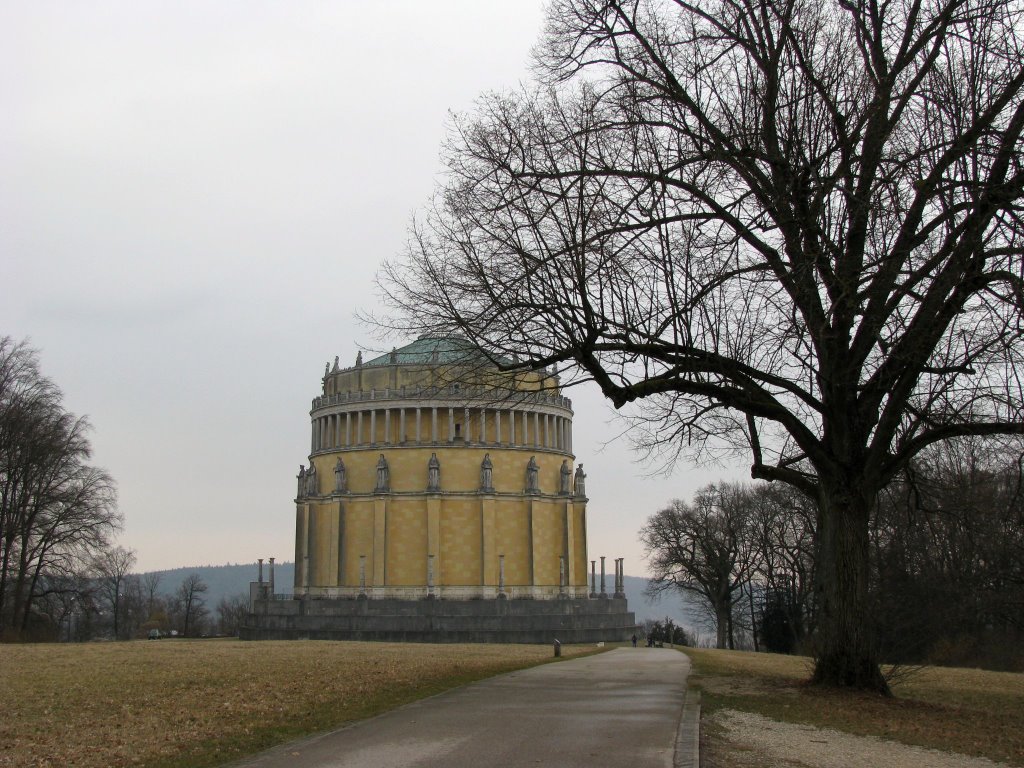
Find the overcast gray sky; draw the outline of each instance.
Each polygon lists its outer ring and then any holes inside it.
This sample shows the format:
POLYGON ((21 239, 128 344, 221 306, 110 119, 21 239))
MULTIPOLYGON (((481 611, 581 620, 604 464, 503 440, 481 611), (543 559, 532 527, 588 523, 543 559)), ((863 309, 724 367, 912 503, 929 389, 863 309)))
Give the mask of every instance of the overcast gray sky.
MULTIPOLYGON (((411 216, 427 201, 440 172, 438 153, 450 112, 467 111, 481 91, 513 89, 528 76, 529 54, 542 26, 538 0, 267 2, 3 2, 0 15, 0 334, 30 339, 41 351, 44 371, 64 389, 67 407, 93 421, 94 460, 116 478, 126 526, 120 542, 137 550, 141 570, 293 557, 294 476, 309 447, 309 401, 317 394, 324 364, 338 354, 346 365, 375 339, 353 316, 360 309, 375 309, 374 275, 382 261, 400 252, 411 216)), ((723 470, 680 469, 671 477, 650 478, 622 439, 600 448, 618 433, 611 411, 593 390, 575 390, 575 448, 588 473, 590 556, 625 557, 629 575, 646 572, 635 532, 659 506, 727 473, 723 470)))

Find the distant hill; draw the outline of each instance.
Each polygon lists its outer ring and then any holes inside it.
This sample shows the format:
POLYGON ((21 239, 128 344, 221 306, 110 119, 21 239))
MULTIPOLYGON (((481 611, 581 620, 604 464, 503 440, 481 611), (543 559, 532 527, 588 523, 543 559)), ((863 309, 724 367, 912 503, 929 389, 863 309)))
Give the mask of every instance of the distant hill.
POLYGON ((637 622, 641 623, 647 620, 659 620, 669 617, 678 625, 684 627, 689 633, 698 634, 708 631, 704 628, 705 621, 703 612, 693 599, 678 592, 668 593, 653 600, 644 594, 649 580, 644 577, 624 576, 624 586, 629 609, 634 612, 637 622))
MULTIPOLYGON (((196 572, 208 587, 204 597, 207 606, 213 611, 222 598, 242 594, 248 596, 249 582, 258 580, 258 567, 256 563, 250 564, 233 564, 217 566, 200 566, 154 571, 161 576, 158 591, 162 595, 169 596, 175 592, 185 578, 196 572)), ((294 563, 275 563, 275 592, 283 594, 292 594, 294 581, 294 563)), ((269 579, 269 567, 264 563, 264 580, 269 579)))
MULTIPOLYGON (((203 566, 157 571, 161 577, 158 591, 164 595, 171 595, 188 575, 198 573, 209 589, 204 597, 209 608, 213 611, 221 598, 242 594, 247 595, 249 582, 257 579, 258 568, 256 563, 215 566, 203 566)), ((692 600, 676 593, 665 595, 655 602, 643 595, 649 579, 642 577, 624 576, 624 585, 629 609, 635 613, 637 621, 658 620, 670 617, 677 624, 691 631, 700 632, 703 627, 703 614, 692 600)), ((275 563, 275 591, 280 594, 292 594, 294 580, 294 562, 275 563)), ((613 576, 609 573, 605 579, 609 593, 613 588, 613 576)), ((264 579, 269 579, 269 567, 264 563, 264 579)))

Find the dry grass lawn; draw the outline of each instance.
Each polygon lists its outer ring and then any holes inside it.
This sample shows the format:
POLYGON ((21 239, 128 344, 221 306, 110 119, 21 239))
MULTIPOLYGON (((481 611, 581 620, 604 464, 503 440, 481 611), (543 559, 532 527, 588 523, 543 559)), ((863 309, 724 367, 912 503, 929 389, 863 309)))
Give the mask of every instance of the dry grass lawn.
MULTIPOLYGON (((78 768, 128 766, 215 766, 297 736, 338 726, 477 679, 547 661, 552 654, 549 646, 491 645, 440 645, 304 641, 282 642, 245 642, 230 640, 163 640, 72 645, 0 645, 0 689, 4 693, 0 721, 0 767, 71 766, 78 768)), ((563 656, 571 657, 594 651, 593 647, 563 646, 563 656)))
MULTIPOLYGON (((690 682, 703 690, 703 710, 708 716, 725 709, 759 714, 774 720, 831 728, 853 734, 865 735, 1024 766, 1024 675, 1020 674, 953 668, 928 667, 914 672, 893 685, 894 698, 888 699, 873 695, 838 692, 809 687, 810 658, 699 649, 685 649, 695 665, 690 682)), ((742 762, 736 755, 716 763, 726 765, 742 762)), ((714 727, 710 729, 712 755, 716 751, 714 727)))

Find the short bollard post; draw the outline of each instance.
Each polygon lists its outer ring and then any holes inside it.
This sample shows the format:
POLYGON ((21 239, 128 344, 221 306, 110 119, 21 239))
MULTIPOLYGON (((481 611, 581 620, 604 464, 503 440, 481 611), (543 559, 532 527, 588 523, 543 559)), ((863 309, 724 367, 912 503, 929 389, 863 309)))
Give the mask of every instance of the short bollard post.
POLYGON ((555 639, 553 645, 554 653, 554 657, 561 657, 561 644, 559 640, 555 639))

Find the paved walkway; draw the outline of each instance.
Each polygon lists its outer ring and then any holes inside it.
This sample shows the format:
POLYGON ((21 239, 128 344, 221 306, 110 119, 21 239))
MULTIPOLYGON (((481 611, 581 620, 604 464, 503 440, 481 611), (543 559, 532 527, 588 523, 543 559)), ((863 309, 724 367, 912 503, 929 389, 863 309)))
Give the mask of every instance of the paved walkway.
MULTIPOLYGON (((285 745, 236 764, 240 768, 454 768, 488 766, 503 768, 522 766, 673 768, 689 665, 686 655, 668 649, 622 648, 602 654, 519 671, 454 690, 335 731, 285 745)), ((681 743, 679 765, 688 765, 687 752, 693 748, 681 743)), ((684 719, 684 743, 688 732, 684 719)))

